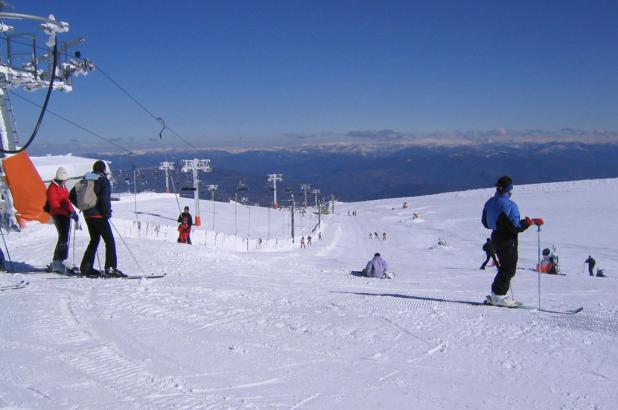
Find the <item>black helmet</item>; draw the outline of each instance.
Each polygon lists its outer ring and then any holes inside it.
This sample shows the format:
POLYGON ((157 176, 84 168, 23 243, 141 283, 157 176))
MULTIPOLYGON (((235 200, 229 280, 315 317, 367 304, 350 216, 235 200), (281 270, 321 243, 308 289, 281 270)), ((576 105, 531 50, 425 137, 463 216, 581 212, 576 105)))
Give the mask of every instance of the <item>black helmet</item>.
POLYGON ((549 248, 544 248, 542 252, 543 256, 549 256, 551 252, 549 248))

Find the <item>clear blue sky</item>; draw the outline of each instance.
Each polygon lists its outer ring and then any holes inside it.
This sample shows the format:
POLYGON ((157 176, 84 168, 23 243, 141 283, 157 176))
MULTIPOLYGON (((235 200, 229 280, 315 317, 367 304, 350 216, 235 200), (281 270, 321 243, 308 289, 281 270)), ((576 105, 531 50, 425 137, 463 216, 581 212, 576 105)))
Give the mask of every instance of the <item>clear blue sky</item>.
MULTIPOLYGON (((389 129, 411 132, 491 129, 496 128, 531 129, 581 128, 618 130, 618 2, 599 0, 577 1, 294 1, 166 1, 14 0, 17 11, 43 15, 50 13, 72 25, 67 38, 83 34, 88 40, 81 51, 144 103, 154 114, 163 116, 176 131, 200 146, 221 145, 265 145, 286 140, 285 134, 338 135, 353 131, 389 129)), ((158 126, 98 72, 76 80, 74 93, 54 96, 50 108, 110 138, 134 139, 140 142, 157 135, 158 126)), ((83 143, 99 143, 95 139, 50 117, 41 131, 49 139, 78 138, 83 143)), ((21 116, 19 126, 23 134, 30 132, 30 120, 21 116)), ((42 99, 41 91, 27 97, 42 99)), ((181 144, 172 137, 168 144, 181 144)))

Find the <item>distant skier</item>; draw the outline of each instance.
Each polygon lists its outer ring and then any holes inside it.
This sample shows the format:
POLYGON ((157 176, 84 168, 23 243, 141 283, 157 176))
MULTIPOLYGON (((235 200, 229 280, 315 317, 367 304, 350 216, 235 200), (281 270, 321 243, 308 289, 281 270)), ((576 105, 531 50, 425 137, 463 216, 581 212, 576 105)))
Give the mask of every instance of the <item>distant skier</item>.
POLYGON ((307 245, 310 246, 311 246, 311 242, 312 238, 309 234, 307 237, 307 245))
POLYGON ((384 232, 383 231, 382 239, 385 240, 387 239, 387 234, 384 232))
POLYGON ((480 268, 482 270, 484 270, 486 266, 490 259, 492 259, 496 267, 500 266, 499 265, 498 261, 496 258, 496 254, 490 239, 488 237, 486 243, 485 243, 482 248, 484 252, 485 250, 486 255, 486 259, 485 260, 482 264, 480 268))
POLYGON ((178 228, 179 234, 179 236, 177 242, 186 244, 189 239, 190 232, 191 228, 189 224, 188 216, 184 216, 181 223, 178 228))
POLYGON ((301 238, 300 245, 301 248, 305 248, 306 247, 305 243, 305 239, 303 235, 301 238))
POLYGON ((185 206, 183 211, 179 216, 177 220, 178 223, 182 224, 183 218, 186 217, 188 221, 187 220, 188 228, 188 235, 185 242, 183 243, 192 244, 190 236, 191 228, 192 230, 193 221, 192 217, 189 211, 189 207, 185 206))
MULTIPOLYGON (((127 276, 117 269, 117 260, 115 242, 111 226, 109 220, 112 214, 111 203, 111 185, 106 175, 106 163, 100 160, 94 163, 93 168, 93 172, 87 173, 84 177, 84 181, 93 181, 94 193, 96 196, 96 205, 91 208, 82 210, 90 236, 90 240, 80 265, 80 272, 85 275, 103 275, 113 277, 127 276), (105 272, 100 272, 94 268, 94 261, 99 243, 102 237, 105 244, 105 272)), ((78 204, 76 188, 74 187, 70 193, 71 203, 78 204)))
POLYGON ((377 241, 379 238, 378 233, 376 232, 374 232, 374 237, 377 241))
POLYGON ((46 211, 51 215, 58 234, 58 238, 50 268, 52 272, 60 273, 64 273, 66 269, 63 262, 68 256, 68 244, 71 219, 78 222, 78 216, 69 198, 69 193, 65 185, 69 177, 68 173, 64 167, 59 167, 56 172, 55 179, 52 180, 46 192, 47 199, 46 206, 46 211))
POLYGON ((511 278, 515 275, 518 261, 518 234, 524 231, 534 222, 528 217, 521 220, 517 204, 510 199, 513 188, 512 179, 506 175, 497 180, 495 195, 485 203, 482 215, 482 222, 485 227, 492 230, 491 240, 500 262, 497 273, 493 281, 491 294, 487 298, 488 302, 495 305, 510 307, 517 307, 519 303, 507 295, 510 285, 511 278))
POLYGON ((370 231, 369 238, 369 239, 373 239, 373 235, 370 231))
POLYGON ((318 238, 321 242, 322 238, 322 235, 320 231, 318 234, 318 238))
POLYGON ((594 276, 594 268, 596 264, 596 262, 589 254, 589 257, 585 260, 585 264, 588 264, 589 275, 592 276, 594 276))
POLYGON ((392 279, 393 275, 388 271, 388 265, 386 261, 381 257, 380 253, 375 253, 373 259, 368 262, 365 268, 362 272, 364 276, 377 278, 382 279, 392 279))

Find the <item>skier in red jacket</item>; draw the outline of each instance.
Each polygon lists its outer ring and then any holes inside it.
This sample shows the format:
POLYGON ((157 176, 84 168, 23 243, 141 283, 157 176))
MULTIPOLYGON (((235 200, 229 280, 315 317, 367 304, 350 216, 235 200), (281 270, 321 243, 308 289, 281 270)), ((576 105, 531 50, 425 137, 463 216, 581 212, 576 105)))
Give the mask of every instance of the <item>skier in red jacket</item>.
POLYGON ((178 227, 179 235, 177 242, 179 243, 183 243, 187 244, 188 242, 191 229, 191 227, 189 223, 188 217, 184 216, 186 217, 183 217, 181 225, 178 227))
POLYGON ((69 179, 68 173, 62 166, 57 169, 55 180, 52 180, 47 190, 47 196, 46 211, 52 216, 54 224, 58 233, 58 240, 55 249, 51 266, 53 272, 65 273, 65 268, 63 262, 68 256, 68 244, 71 218, 77 222, 78 216, 73 207, 69 199, 69 193, 65 186, 65 182, 69 179))

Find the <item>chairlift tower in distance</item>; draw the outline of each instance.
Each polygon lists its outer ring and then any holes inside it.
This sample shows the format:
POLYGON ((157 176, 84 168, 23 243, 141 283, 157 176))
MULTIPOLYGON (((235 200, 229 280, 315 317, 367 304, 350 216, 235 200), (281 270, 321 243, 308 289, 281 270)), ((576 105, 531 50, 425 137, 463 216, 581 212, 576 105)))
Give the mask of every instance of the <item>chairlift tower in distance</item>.
MULTIPOLYGON (((58 20, 51 14, 47 17, 12 12, 14 7, 0 0, 0 52, 2 56, 0 60, 0 146, 3 150, 14 151, 19 149, 19 140, 9 90, 21 88, 28 91, 47 90, 48 94, 53 90, 68 92, 72 91, 72 77, 79 75, 85 75, 96 67, 90 60, 81 58, 81 54, 78 50, 71 55, 68 50, 85 42, 83 37, 68 41, 59 41, 56 35, 67 33, 69 29, 69 23, 58 20), (19 32, 13 22, 29 26, 19 32), (32 24, 37 25, 41 33, 37 33, 32 24)), ((12 196, 6 181, 5 169, 0 166, 0 205, 4 227, 18 228, 12 196)), ((6 152, 0 152, 0 158, 6 157, 6 152)), ((40 122, 43 117, 43 109, 38 117, 40 122)))
POLYGON ((283 174, 269 174, 268 177, 268 182, 270 182, 272 186, 273 190, 273 207, 278 209, 279 205, 277 201, 277 184, 278 180, 279 182, 283 181, 283 174))
POLYGON ((318 189, 314 189, 311 191, 313 195, 314 193, 315 201, 315 205, 317 209, 318 223, 318 228, 321 228, 321 208, 319 207, 318 200, 318 195, 320 194, 320 190, 318 189))
POLYGON ((198 175, 199 171, 208 172, 212 171, 210 164, 210 159, 191 159, 189 160, 182 160, 182 165, 181 172, 186 173, 191 172, 193 177, 194 197, 195 204, 194 209, 195 216, 194 221, 194 226, 201 226, 201 219, 199 205, 199 179, 198 175))
POLYGON ((169 172, 174 170, 175 169, 174 162, 164 161, 160 163, 159 170, 163 170, 165 173, 165 179, 166 193, 170 193, 169 186, 169 172))
POLYGON ((314 189, 310 192, 314 195, 315 199, 315 207, 318 208, 318 195, 320 194, 320 190, 318 189, 314 189))
POLYGON ((307 200, 307 192, 311 189, 310 185, 306 184, 302 184, 301 187, 301 189, 304 193, 304 206, 306 209, 308 205, 307 200))
POLYGON ((212 184, 207 186, 207 188, 210 193, 211 191, 211 197, 213 204, 213 225, 212 230, 215 231, 215 193, 218 188, 218 185, 212 184))

